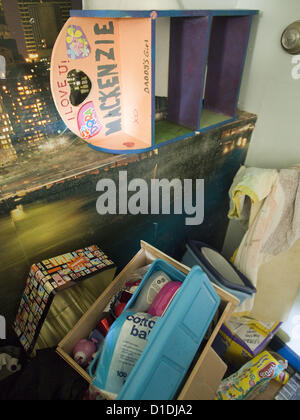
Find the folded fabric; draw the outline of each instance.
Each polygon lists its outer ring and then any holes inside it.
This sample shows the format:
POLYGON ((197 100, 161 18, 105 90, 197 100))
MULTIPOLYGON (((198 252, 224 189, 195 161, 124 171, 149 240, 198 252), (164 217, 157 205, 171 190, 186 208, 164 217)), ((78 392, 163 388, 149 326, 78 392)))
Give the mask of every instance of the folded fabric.
POLYGON ((284 169, 280 171, 279 176, 278 188, 275 192, 278 205, 282 204, 282 208, 275 212, 272 221, 272 227, 270 230, 270 235, 266 241, 262 249, 263 252, 272 255, 278 255, 294 245, 294 244, 300 236, 300 166, 296 166, 289 169, 284 169))
POLYGON ((262 202, 270 193, 271 190, 278 177, 278 171, 271 169, 249 168, 242 166, 235 177, 231 188, 229 192, 230 198, 231 199, 230 204, 229 218, 233 219, 246 220, 250 219, 250 213, 253 204, 262 202), (247 200, 248 197, 251 201, 247 200))
MULTIPOLYGON (((257 282, 258 282, 259 271, 262 266, 288 250, 295 244, 300 237, 300 166, 296 166, 278 171, 270 170, 258 170, 254 168, 243 168, 237 175, 230 193, 231 199, 231 209, 228 217, 243 220, 248 216, 248 229, 234 258, 234 264, 257 288, 257 294, 243 302, 238 309, 239 313, 250 316, 256 300, 262 301, 266 292, 263 286, 264 281, 271 283, 268 279, 261 279, 259 288, 257 282), (247 197, 251 199, 251 206, 247 216, 243 210, 243 203, 247 197)), ((297 293, 296 284, 289 285, 289 278, 283 278, 281 289, 277 283, 276 290, 278 296, 291 286, 297 293)), ((274 306, 274 321, 280 321, 283 319, 276 319, 279 313, 274 306)), ((272 317, 272 308, 268 308, 268 318, 272 317)), ((281 305, 284 311, 284 299, 281 305)), ((262 303, 258 307, 263 308, 262 303)), ((270 289, 269 293, 275 292, 270 289)))

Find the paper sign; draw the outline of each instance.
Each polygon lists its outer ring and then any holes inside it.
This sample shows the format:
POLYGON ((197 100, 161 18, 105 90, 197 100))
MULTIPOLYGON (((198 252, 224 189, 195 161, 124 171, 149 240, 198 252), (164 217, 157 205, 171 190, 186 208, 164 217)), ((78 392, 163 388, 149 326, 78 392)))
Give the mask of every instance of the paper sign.
POLYGON ((151 18, 129 18, 125 19, 111 18, 73 17, 68 19, 57 39, 52 53, 50 74, 52 95, 60 116, 71 131, 94 146, 112 151, 122 151, 143 149, 151 147, 152 137, 152 126, 151 71, 152 67, 151 38, 151 18), (81 81, 76 79, 80 75, 81 81))

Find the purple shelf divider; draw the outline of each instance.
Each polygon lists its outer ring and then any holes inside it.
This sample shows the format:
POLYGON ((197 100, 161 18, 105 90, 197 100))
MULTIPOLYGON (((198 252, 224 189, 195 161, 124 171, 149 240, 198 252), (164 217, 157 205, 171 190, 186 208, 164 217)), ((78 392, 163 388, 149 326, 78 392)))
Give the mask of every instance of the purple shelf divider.
POLYGON ((168 119, 173 122, 195 130, 199 126, 202 104, 205 70, 208 52, 209 37, 211 17, 203 16, 205 17, 171 18, 170 43, 169 85, 168 90, 168 119))
POLYGON ((210 44, 208 60, 208 69, 204 104, 204 108, 231 116, 235 116, 237 106, 237 102, 246 53, 252 16, 225 16, 213 18, 210 44))
MULTIPOLYGON (((107 10, 89 10, 71 11, 71 16, 118 18, 152 18, 152 116, 152 147, 143 150, 151 150, 174 141, 181 140, 192 133, 182 135, 156 144, 155 125, 155 73, 156 47, 155 32, 157 19, 167 17, 171 18, 169 64, 168 97, 168 111, 167 120, 194 131, 205 131, 213 127, 217 127, 235 119, 243 71, 245 63, 252 20, 253 16, 258 14, 259 10, 234 10, 145 10, 141 11, 107 10), (212 111, 215 115, 209 113, 203 114, 203 110, 212 111), (206 122, 201 125, 201 115, 206 122), (224 114, 224 118, 217 115, 224 114)), ((132 153, 141 152, 142 150, 133 150, 132 153)))

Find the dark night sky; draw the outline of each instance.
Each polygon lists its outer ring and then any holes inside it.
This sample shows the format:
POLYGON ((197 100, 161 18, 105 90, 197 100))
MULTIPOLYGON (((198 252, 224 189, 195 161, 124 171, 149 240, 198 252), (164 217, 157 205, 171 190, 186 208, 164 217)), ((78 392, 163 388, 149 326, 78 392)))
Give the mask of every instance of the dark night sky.
MULTIPOLYGON (((26 50, 24 38, 23 31, 21 23, 17 3, 19 2, 16 0, 2 0, 4 11, 6 21, 8 25, 10 31, 14 39, 16 40, 19 52, 23 57, 26 56, 26 50)), ((72 0, 72 9, 82 9, 82 0, 72 0)), ((28 1, 39 2, 36 0, 30 0, 28 1)))

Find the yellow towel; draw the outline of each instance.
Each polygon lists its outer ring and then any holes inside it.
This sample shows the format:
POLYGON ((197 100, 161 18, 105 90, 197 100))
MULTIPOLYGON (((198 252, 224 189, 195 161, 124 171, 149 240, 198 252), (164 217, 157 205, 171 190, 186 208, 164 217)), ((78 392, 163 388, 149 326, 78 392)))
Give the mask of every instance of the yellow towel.
POLYGON ((271 169, 249 168, 242 166, 235 177, 229 192, 230 200, 230 210, 228 216, 231 219, 235 219, 249 221, 249 225, 259 210, 264 199, 269 195, 272 188, 278 177, 278 171, 271 169), (248 202, 248 207, 247 204, 247 198, 249 198, 248 202))

